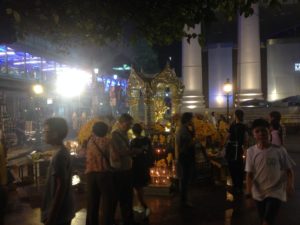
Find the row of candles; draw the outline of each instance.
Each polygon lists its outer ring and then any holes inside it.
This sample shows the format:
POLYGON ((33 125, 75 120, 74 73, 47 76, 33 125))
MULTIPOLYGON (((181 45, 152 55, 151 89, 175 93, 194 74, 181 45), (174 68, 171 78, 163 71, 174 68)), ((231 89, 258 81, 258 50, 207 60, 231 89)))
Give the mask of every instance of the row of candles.
POLYGON ((154 167, 150 169, 151 183, 155 185, 167 185, 171 183, 170 178, 171 178, 175 176, 175 169, 171 169, 167 167, 154 167))

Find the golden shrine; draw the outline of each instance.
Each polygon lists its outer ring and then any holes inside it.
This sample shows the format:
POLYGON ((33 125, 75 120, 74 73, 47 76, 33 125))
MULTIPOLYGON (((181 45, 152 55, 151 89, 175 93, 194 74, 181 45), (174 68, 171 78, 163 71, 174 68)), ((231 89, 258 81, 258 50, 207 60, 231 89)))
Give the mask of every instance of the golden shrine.
POLYGON ((128 82, 128 90, 127 90, 129 101, 130 113, 136 121, 142 121, 139 110, 142 103, 144 110, 144 116, 145 126, 150 129, 155 123, 165 119, 172 118, 170 117, 180 112, 181 100, 184 91, 184 87, 180 79, 176 75, 175 71, 171 68, 169 63, 167 63, 164 69, 160 72, 156 74, 152 75, 138 72, 133 69, 131 71, 128 82))

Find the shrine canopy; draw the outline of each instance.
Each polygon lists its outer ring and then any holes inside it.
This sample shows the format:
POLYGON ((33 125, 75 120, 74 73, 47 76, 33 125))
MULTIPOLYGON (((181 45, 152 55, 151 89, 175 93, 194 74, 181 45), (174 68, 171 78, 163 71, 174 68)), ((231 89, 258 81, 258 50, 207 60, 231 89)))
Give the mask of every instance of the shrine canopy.
POLYGON ((165 119, 171 118, 171 116, 180 112, 181 100, 184 91, 184 87, 180 79, 176 75, 175 71, 171 68, 168 62, 165 67, 162 71, 158 73, 153 75, 135 71, 132 67, 128 82, 128 92, 130 112, 134 119, 138 121, 144 119, 146 125, 153 125, 153 123, 158 122, 165 119), (144 106, 143 118, 142 119, 139 112, 141 101, 144 106))

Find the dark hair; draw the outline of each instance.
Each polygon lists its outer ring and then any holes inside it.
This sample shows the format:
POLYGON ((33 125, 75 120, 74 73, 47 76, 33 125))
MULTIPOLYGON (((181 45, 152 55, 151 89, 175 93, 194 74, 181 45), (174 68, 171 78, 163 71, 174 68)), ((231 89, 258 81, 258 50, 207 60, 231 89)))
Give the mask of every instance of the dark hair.
POLYGON ((269 122, 267 120, 263 119, 257 119, 253 121, 252 125, 252 129, 254 129, 258 127, 262 127, 269 128, 270 126, 269 122))
POLYGON ((238 109, 235 111, 235 115, 239 121, 243 122, 244 114, 244 112, 242 110, 238 109))
POLYGON ((108 130, 108 125, 105 123, 100 121, 98 122, 97 122, 93 125, 92 130, 95 135, 99 137, 103 137, 107 134, 108 130))
POLYGON ((127 113, 124 113, 123 115, 122 113, 118 120, 120 123, 126 122, 133 121, 133 117, 127 113))
POLYGON ((44 125, 47 125, 51 131, 56 133, 57 135, 58 141, 62 141, 67 135, 68 131, 68 127, 67 123, 65 119, 60 117, 53 117, 45 120, 44 125))
POLYGON ((271 120, 275 120, 279 122, 280 122, 281 118, 281 113, 277 111, 272 111, 272 113, 271 111, 269 115, 271 118, 271 120))
POLYGON ((137 123, 133 125, 132 130, 134 134, 141 134, 142 130, 143 130, 142 126, 138 123, 137 123))
POLYGON ((186 123, 191 121, 193 117, 193 113, 190 112, 186 112, 182 114, 181 120, 181 124, 186 124, 186 123))

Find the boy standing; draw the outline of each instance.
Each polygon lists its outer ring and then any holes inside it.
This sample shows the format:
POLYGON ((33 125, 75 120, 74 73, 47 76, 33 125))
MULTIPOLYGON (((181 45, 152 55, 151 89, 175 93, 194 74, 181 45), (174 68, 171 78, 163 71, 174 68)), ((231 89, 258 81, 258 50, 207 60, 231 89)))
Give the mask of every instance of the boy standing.
POLYGON ((53 156, 49 166, 45 190, 44 198, 41 209, 41 221, 46 225, 70 225, 71 221, 74 216, 74 203, 72 194, 71 189, 72 173, 71 158, 68 149, 64 146, 63 141, 67 134, 68 130, 67 123, 63 118, 54 117, 46 120, 44 124, 44 139, 46 143, 51 145, 54 149, 56 153, 53 156))
POLYGON ((246 198, 249 199, 253 198, 256 202, 258 211, 262 225, 270 225, 274 224, 277 215, 282 201, 285 202, 287 193, 292 194, 294 190, 294 179, 292 167, 292 164, 286 151, 283 147, 272 145, 269 141, 269 123, 263 119, 258 119, 253 122, 252 129, 253 134, 256 144, 247 150, 246 164, 245 171, 247 172, 246 181, 246 198))

